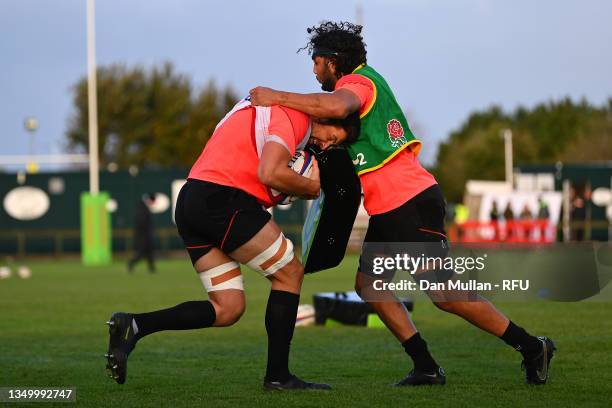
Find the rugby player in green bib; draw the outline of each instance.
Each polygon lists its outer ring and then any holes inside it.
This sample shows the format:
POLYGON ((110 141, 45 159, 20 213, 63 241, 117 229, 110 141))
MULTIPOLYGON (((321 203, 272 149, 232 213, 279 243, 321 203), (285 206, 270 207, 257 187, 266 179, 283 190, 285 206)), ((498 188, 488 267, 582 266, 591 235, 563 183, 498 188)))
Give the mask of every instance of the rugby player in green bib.
MULTIPOLYGON (((362 185, 365 209, 370 216, 365 242, 396 242, 437 243, 442 247, 448 247, 444 229, 445 201, 441 190, 433 176, 420 165, 418 158, 421 143, 412 133, 398 103, 385 79, 367 63, 365 46, 361 33, 362 27, 346 22, 337 23, 328 21, 307 29, 311 39, 304 49, 308 50, 314 63, 313 72, 325 93, 302 94, 279 91, 263 87, 253 88, 250 93, 252 104, 266 106, 277 104, 298 110, 315 117, 326 118, 343 118, 358 111, 361 119, 361 134, 347 148, 362 185)), ((474 301, 432 298, 436 306, 442 310, 459 316, 479 328, 498 337, 522 354, 527 384, 545 384, 548 378, 548 370, 555 348, 553 341, 546 337, 535 337, 511 321, 488 301, 479 296, 474 301)), ((369 303, 403 347, 415 366, 397 386, 441 385, 446 383, 445 373, 429 352, 427 344, 412 322, 404 305, 388 290, 379 290, 374 299, 371 293, 374 281, 381 278, 371 270, 360 267, 356 276, 355 288, 362 298, 369 303)), ((311 142, 324 149, 335 142, 312 137, 311 142)))

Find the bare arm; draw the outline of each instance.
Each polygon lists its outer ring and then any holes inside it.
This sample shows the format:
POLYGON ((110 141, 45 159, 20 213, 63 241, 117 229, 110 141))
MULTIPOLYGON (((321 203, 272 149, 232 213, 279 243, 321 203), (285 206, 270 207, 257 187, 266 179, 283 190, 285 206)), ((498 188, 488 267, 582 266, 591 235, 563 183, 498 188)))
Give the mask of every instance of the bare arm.
POLYGON ((258 169, 258 176, 261 182, 266 185, 287 194, 299 196, 303 198, 310 199, 318 197, 320 193, 320 183, 318 165, 314 159, 312 172, 309 178, 301 176, 287 166, 291 158, 289 151, 279 143, 269 142, 264 145, 258 169))
POLYGON ((361 105, 359 98, 351 91, 347 89, 339 89, 331 93, 323 93, 303 94, 279 91, 270 88, 260 87, 256 87, 250 91, 251 101, 252 104, 262 106, 281 105, 298 110, 312 116, 324 118, 344 118, 359 109, 361 105))

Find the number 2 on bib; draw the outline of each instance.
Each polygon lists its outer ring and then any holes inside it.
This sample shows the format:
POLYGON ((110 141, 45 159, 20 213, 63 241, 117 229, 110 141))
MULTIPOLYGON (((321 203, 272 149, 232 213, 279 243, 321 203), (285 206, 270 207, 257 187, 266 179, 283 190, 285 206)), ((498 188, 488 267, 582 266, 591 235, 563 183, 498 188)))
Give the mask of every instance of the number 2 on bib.
POLYGON ((358 153, 355 160, 353 160, 353 164, 356 165, 363 165, 367 164, 367 162, 363 153, 358 153))

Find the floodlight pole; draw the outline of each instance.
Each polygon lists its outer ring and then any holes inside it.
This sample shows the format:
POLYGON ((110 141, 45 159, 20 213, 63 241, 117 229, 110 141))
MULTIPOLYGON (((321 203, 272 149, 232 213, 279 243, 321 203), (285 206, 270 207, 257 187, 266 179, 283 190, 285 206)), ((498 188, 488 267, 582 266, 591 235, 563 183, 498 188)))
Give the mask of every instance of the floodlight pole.
POLYGON ((95 195, 99 193, 99 187, 98 134, 97 105, 96 65, 95 36, 95 0, 87 0, 87 55, 88 77, 88 114, 89 136, 89 174, 90 194, 95 195))
POLYGON ((505 148, 505 174, 506 182, 513 190, 513 154, 512 135, 512 131, 509 129, 505 129, 502 134, 503 136, 505 148))
POLYGON ((34 157, 35 155, 35 134, 38 127, 38 120, 34 117, 27 117, 24 122, 24 126, 30 135, 29 140, 29 155, 30 157, 26 163, 26 172, 31 173, 36 173, 38 169, 37 167, 37 163, 34 157))
POLYGON ((363 8, 360 2, 356 5, 355 14, 355 22, 358 26, 359 25, 363 26, 364 22, 363 13, 363 8))

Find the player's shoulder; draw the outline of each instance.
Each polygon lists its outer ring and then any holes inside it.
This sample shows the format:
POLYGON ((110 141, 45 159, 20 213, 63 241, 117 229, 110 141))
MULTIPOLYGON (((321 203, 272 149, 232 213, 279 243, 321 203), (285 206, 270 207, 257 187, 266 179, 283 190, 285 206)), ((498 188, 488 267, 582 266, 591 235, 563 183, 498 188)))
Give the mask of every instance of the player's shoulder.
POLYGON ((343 87, 348 86, 352 84, 362 85, 372 89, 376 87, 372 80, 364 75, 357 73, 352 73, 343 76, 337 81, 335 89, 337 90, 343 87))
POLYGON ((308 124, 310 121, 310 116, 298 110, 283 106, 277 105, 272 107, 274 114, 274 110, 277 110, 276 114, 282 115, 282 117, 291 122, 294 126, 298 124, 308 124))
POLYGON ((301 138, 307 131, 310 126, 310 116, 300 111, 280 105, 276 105, 272 107, 272 119, 271 124, 273 123, 277 126, 291 128, 295 137, 301 138), (284 122, 284 124, 278 122, 284 122))

